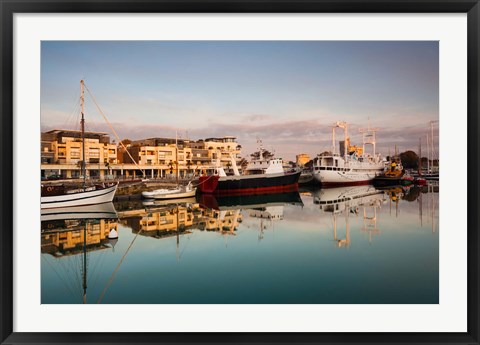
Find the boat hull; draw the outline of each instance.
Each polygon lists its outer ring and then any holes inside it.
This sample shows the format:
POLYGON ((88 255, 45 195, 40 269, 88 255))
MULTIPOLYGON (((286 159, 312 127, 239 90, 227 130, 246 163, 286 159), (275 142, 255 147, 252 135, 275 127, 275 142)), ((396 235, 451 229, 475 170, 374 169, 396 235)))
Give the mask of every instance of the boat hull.
POLYGON ((235 195, 238 194, 255 194, 274 193, 288 191, 294 191, 298 189, 298 182, 300 174, 300 171, 292 173, 283 173, 273 174, 255 175, 227 176, 221 177, 212 175, 210 176, 201 176, 199 182, 199 188, 202 193, 213 194, 235 195))
POLYGON ((118 183, 113 186, 94 190, 68 194, 49 196, 45 196, 41 197, 41 208, 44 209, 70 207, 87 205, 100 204, 105 203, 112 202, 118 186, 118 183))
POLYGON ((315 179, 324 187, 345 186, 367 185, 371 183, 373 179, 381 173, 381 169, 377 170, 353 171, 338 171, 324 170, 316 171, 314 175, 315 179))

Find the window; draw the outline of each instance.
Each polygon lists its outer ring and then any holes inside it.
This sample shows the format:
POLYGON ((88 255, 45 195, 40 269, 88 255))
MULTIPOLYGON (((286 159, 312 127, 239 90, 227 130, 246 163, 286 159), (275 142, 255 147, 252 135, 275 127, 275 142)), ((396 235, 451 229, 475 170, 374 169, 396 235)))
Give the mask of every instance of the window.
POLYGON ((58 156, 65 157, 66 155, 66 148, 64 147, 58 147, 58 156))

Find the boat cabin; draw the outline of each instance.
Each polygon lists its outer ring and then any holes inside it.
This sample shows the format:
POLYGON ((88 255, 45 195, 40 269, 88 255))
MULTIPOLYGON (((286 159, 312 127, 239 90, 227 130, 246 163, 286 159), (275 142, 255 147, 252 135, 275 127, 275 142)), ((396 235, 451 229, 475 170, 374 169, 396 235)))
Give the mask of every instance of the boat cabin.
POLYGON ((280 173, 284 173, 283 167, 283 163, 282 159, 278 158, 266 159, 261 158, 259 159, 255 159, 249 162, 244 172, 244 175, 269 174, 280 173))
POLYGON ((333 155, 329 156, 319 156, 315 165, 314 163, 314 171, 325 170, 339 171, 350 170, 349 168, 345 168, 345 161, 343 156, 337 155, 333 155))

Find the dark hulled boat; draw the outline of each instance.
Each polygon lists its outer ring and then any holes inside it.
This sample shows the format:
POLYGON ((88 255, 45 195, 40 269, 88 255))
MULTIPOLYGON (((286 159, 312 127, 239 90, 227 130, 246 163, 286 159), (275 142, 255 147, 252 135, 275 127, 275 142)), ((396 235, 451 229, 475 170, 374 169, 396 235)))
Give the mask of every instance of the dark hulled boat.
POLYGON ((215 194, 260 194, 290 191, 296 191, 298 187, 298 182, 301 171, 296 170, 284 171, 282 164, 282 160, 268 155, 264 155, 264 151, 261 149, 259 157, 251 160, 241 176, 236 167, 234 158, 231 163, 234 165, 234 175, 227 176, 223 168, 218 163, 214 174, 200 177, 198 187, 202 193, 215 194))

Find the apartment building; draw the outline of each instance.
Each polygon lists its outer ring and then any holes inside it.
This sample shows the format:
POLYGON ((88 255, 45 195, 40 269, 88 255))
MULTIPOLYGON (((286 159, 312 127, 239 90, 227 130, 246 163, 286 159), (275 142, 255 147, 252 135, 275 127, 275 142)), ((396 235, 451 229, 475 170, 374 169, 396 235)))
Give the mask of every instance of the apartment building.
MULTIPOLYGON (((178 175, 182 178, 188 178, 206 171, 219 156, 221 164, 228 168, 231 164, 231 153, 238 162, 241 146, 236 142, 236 138, 231 136, 194 141, 189 140, 157 137, 125 142, 121 145, 110 143, 110 138, 106 133, 88 132, 85 135, 86 150, 85 148, 87 176, 91 178, 138 178, 142 177, 157 178, 174 178, 178 175)), ((42 176, 57 175, 67 178, 75 178, 80 177, 82 156, 80 131, 53 130, 42 134, 42 176)))
MULTIPOLYGON (((48 177, 48 175, 57 174, 67 178, 75 178, 80 177, 82 161, 84 160, 83 155, 81 133, 80 131, 66 130, 57 130, 41 133, 41 152, 42 176, 48 177), (54 169, 52 165, 56 166, 54 169)), ((87 176, 94 177, 100 177, 102 169, 108 169, 109 165, 117 163, 117 145, 110 143, 110 138, 107 133, 97 132, 85 132, 85 159, 87 172, 87 176)))

